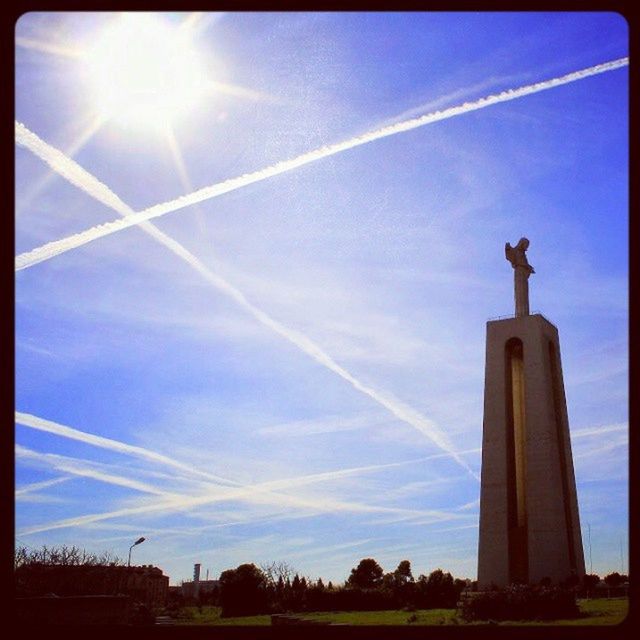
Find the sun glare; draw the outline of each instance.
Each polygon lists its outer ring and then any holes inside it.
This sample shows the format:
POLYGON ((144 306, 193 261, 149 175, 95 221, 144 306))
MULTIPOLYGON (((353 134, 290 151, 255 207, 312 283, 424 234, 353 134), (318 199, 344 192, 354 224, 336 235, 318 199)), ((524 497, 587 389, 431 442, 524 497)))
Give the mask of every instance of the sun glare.
POLYGON ((205 78, 201 61, 189 40, 189 29, 182 29, 152 14, 122 14, 101 34, 87 52, 87 69, 95 108, 100 116, 130 127, 163 126, 184 115, 199 102, 204 92, 205 78))

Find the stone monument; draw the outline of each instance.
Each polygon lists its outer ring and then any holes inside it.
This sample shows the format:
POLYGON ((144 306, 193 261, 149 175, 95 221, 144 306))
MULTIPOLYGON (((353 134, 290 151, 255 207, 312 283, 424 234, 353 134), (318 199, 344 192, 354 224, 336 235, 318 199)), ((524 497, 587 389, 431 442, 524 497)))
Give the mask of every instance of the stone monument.
POLYGON ((546 577, 556 584, 574 576, 581 579, 584 574, 584 560, 557 328, 540 314, 529 315, 528 278, 534 271, 526 257, 529 241, 522 237, 515 247, 506 244, 504 253, 514 269, 515 316, 487 322, 481 486, 478 568, 478 585, 480 589, 517 583, 534 584, 546 577))

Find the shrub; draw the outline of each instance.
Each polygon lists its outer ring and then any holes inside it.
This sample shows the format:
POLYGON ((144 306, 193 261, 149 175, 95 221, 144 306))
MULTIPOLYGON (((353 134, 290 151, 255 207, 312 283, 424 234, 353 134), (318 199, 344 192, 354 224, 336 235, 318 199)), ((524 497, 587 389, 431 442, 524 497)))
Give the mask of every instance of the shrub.
POLYGON ((579 617, 580 613, 576 602, 575 595, 572 591, 558 587, 544 586, 513 585, 501 590, 483 592, 464 600, 461 607, 461 615, 466 621, 479 620, 548 620, 572 618, 579 617))

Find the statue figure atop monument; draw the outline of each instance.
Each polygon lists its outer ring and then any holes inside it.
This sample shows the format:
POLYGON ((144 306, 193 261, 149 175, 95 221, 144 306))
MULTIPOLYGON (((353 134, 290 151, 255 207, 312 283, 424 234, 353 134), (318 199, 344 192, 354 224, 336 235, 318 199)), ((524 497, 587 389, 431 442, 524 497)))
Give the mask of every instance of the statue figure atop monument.
POLYGON ((514 268, 516 316, 487 321, 479 533, 477 587, 482 591, 517 583, 536 585, 547 579, 559 584, 571 579, 580 581, 585 574, 584 557, 567 409, 560 354, 560 342, 557 328, 540 314, 529 315, 528 278, 535 271, 527 261, 528 238, 521 238, 515 247, 505 243, 505 256, 514 268))
POLYGON ((515 313, 516 317, 525 316, 529 315, 528 280, 529 276, 536 271, 529 264, 525 253, 530 244, 528 238, 522 237, 514 248, 507 242, 505 245, 505 254, 506 258, 511 264, 514 269, 515 305, 515 313))

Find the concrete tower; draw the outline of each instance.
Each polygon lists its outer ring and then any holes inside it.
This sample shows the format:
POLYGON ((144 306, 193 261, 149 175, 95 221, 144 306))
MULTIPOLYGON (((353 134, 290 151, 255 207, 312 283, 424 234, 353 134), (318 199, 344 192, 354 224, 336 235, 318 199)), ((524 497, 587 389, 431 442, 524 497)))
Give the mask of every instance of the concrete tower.
POLYGON ((194 597, 198 598, 200 586, 200 574, 201 564, 197 562, 194 566, 194 577, 193 581, 194 589, 194 597))
POLYGON ((514 269, 516 315, 512 318, 487 322, 480 514, 478 584, 480 589, 517 582, 534 584, 547 576, 556 584, 574 575, 580 578, 584 575, 584 560, 560 354, 558 330, 540 314, 529 315, 528 278, 534 271, 524 254, 530 242, 523 237, 515 248, 506 243, 505 252, 514 269))

